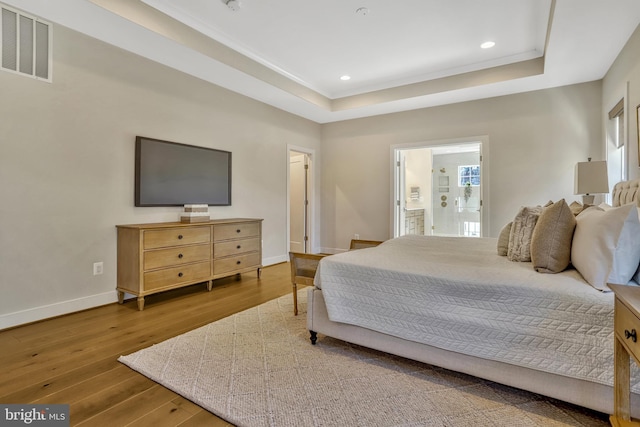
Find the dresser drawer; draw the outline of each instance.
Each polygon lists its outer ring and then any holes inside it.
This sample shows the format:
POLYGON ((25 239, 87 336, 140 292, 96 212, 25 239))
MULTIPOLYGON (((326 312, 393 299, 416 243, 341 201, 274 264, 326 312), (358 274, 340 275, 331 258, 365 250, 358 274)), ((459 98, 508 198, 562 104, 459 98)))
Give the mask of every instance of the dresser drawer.
POLYGON ((257 267, 261 265, 261 258, 259 253, 250 253, 252 254, 240 255, 216 260, 214 264, 214 275, 217 276, 221 274, 231 273, 238 270, 257 267))
POLYGON ((226 224, 214 225, 214 241, 220 241, 239 238, 252 237, 260 236, 260 224, 256 222, 251 222, 249 223, 242 223, 226 224))
POLYGON ((200 280, 204 281, 209 279, 210 275, 210 261, 175 267, 152 271, 144 273, 144 287, 145 291, 160 288, 178 285, 183 283, 192 282, 194 283, 200 280))
POLYGON ((143 245, 144 249, 150 249, 175 246, 180 245, 187 245, 210 242, 210 227, 204 226, 202 227, 176 228, 156 230, 146 230, 143 237, 144 241, 143 245))
POLYGON ((143 266, 144 270, 149 270, 166 267, 175 266, 201 261, 208 261, 210 244, 204 244, 192 246, 176 247, 165 249, 158 249, 144 252, 144 262, 143 266))
POLYGON ((218 258, 246 253, 259 251, 261 243, 259 238, 251 238, 247 239, 214 243, 213 254, 214 258, 218 258))
POLYGON ((117 284, 118 302, 123 304, 127 293, 137 296, 138 309, 143 310, 145 296, 202 282, 207 282, 207 290, 212 290, 214 280, 220 278, 241 273, 246 273, 255 268, 260 279, 262 256, 261 218, 228 218, 204 222, 188 223, 176 222, 118 225, 117 260, 117 284))
POLYGON ((625 343, 630 353, 637 359, 640 357, 640 341, 633 342, 631 337, 627 338, 625 335, 625 331, 632 333, 635 329, 636 337, 640 338, 640 319, 633 314, 623 303, 616 299, 615 302, 615 332, 621 342, 625 343))

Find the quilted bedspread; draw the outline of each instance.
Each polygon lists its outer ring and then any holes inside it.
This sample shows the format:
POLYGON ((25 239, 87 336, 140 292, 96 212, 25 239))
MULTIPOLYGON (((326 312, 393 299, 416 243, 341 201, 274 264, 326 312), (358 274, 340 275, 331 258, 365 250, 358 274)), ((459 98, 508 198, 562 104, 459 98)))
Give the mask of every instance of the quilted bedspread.
MULTIPOLYGON (((486 238, 404 236, 386 242, 377 247, 352 251, 324 258, 320 263, 315 279, 315 286, 322 289, 329 316, 332 321, 356 325, 401 338, 460 353, 609 385, 613 385, 613 293, 604 293, 593 288, 573 268, 558 274, 542 274, 533 270, 531 263, 512 262, 496 253, 496 239, 486 238)), ((633 373, 632 384, 633 391, 640 391, 638 371, 633 373)))

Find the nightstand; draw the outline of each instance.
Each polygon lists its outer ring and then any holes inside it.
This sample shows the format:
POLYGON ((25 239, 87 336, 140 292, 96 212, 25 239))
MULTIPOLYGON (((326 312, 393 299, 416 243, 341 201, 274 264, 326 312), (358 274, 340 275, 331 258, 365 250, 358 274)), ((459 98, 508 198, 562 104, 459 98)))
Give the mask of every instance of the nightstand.
POLYGON ((636 363, 640 365, 640 342, 638 338, 640 334, 640 287, 620 285, 608 285, 615 294, 614 335, 614 414, 610 416, 610 422, 613 427, 640 426, 640 422, 630 420, 630 356, 634 359, 636 363))

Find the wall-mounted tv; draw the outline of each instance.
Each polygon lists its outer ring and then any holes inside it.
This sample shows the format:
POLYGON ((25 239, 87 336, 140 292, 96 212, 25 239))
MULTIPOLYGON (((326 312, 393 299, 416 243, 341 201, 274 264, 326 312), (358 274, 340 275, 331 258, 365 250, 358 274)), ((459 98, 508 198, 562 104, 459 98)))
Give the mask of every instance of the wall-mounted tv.
POLYGON ((206 204, 216 206, 231 206, 231 173, 232 159, 231 152, 189 145, 137 136, 135 152, 135 206, 181 206, 187 204, 206 204))

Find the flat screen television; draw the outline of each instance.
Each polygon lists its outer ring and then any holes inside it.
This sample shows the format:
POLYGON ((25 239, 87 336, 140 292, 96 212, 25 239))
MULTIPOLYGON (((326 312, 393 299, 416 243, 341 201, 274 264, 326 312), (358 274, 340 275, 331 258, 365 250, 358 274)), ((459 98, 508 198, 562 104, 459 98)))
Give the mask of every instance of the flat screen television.
POLYGON ((135 206, 181 206, 187 204, 206 204, 216 206, 231 206, 231 176, 232 157, 231 152, 137 136, 135 152, 135 206))

